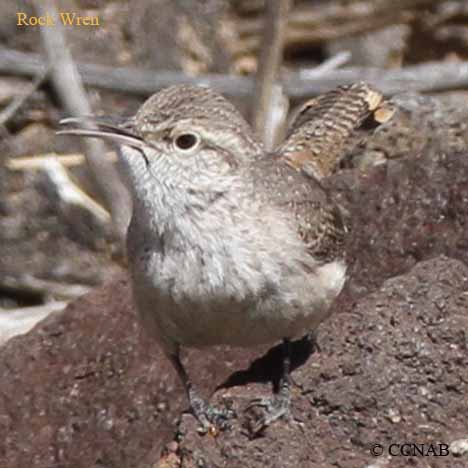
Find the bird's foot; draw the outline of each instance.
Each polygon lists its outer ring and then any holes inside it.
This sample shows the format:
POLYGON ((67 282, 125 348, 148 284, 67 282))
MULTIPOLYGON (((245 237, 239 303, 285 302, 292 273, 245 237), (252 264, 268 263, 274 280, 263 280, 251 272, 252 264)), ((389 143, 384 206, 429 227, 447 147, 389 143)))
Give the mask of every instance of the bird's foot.
POLYGON ((289 418, 289 409, 290 399, 289 392, 281 392, 270 398, 258 398, 251 401, 245 410, 247 411, 253 408, 259 407, 263 409, 262 413, 259 418, 258 418, 250 424, 250 431, 253 436, 261 432, 272 423, 282 418, 289 418))
POLYGON ((208 433, 215 436, 221 431, 228 430, 230 427, 229 421, 235 417, 235 412, 227 406, 223 410, 212 406, 199 396, 192 392, 190 395, 190 405, 193 413, 200 424, 198 431, 200 434, 204 434, 208 433))

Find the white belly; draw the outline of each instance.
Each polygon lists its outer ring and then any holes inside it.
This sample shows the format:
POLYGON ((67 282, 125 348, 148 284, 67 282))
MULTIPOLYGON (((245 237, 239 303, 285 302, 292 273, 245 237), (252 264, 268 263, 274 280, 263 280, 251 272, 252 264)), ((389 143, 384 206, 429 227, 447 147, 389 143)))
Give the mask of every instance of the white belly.
MULTIPOLYGON (((178 345, 198 347, 222 344, 246 346, 275 342, 284 338, 292 338, 311 331, 328 316, 330 306, 344 285, 346 268, 343 262, 332 262, 317 268, 313 273, 293 270, 275 282, 264 272, 256 271, 254 275, 246 275, 252 280, 247 284, 235 276, 236 268, 228 272, 224 271, 224 280, 217 281, 216 265, 207 265, 207 259, 202 267, 198 258, 193 264, 177 265, 152 265, 145 272, 140 269, 138 274, 134 274, 134 295, 144 328, 154 335, 168 348, 178 345), (149 274, 155 271, 161 272, 158 276, 149 274)), ((158 262, 159 258, 155 257, 153 261, 158 262)))

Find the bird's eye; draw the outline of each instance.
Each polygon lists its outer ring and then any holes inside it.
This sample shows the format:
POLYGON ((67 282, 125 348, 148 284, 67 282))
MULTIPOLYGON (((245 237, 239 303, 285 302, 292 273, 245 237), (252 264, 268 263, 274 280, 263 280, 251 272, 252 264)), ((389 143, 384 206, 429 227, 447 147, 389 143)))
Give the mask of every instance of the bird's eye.
POLYGON ((197 145, 199 141, 199 137, 197 135, 190 133, 185 133, 178 136, 177 137, 174 142, 176 147, 181 150, 187 151, 192 149, 197 145))

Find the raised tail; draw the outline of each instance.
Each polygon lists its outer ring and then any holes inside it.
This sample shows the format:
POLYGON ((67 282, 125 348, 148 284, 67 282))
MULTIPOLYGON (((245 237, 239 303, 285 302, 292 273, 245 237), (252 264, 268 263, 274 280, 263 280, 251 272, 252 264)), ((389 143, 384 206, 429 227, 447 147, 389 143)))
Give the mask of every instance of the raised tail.
POLYGON ((352 137, 367 119, 371 118, 377 124, 389 120, 393 114, 393 110, 380 92, 374 89, 368 84, 364 82, 359 82, 349 85, 341 86, 329 92, 312 99, 303 104, 292 118, 285 140, 275 152, 285 158, 287 164, 297 169, 303 170, 313 175, 317 180, 332 174, 340 161, 344 157, 352 142, 352 137))

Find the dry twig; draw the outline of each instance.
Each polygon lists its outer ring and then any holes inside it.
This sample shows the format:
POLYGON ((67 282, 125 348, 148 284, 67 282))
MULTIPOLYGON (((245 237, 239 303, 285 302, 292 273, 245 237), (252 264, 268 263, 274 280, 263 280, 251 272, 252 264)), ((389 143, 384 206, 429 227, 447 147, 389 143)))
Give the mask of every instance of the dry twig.
POLYGON ((14 336, 26 333, 35 325, 52 313, 62 310, 66 307, 67 302, 54 301, 40 306, 25 307, 14 309, 4 309, 0 308, 0 345, 4 344, 7 341, 14 336))
MULTIPOLYGON (((10 158, 6 160, 6 167, 10 170, 17 171, 38 170, 42 170, 47 162, 51 161, 55 161, 65 167, 79 166, 80 165, 86 164, 86 159, 84 155, 80 153, 62 155, 55 153, 47 153, 34 156, 27 156, 10 158)), ((104 156, 110 161, 114 163, 117 159, 115 152, 107 152, 104 156)))
POLYGON ((291 0, 272 0, 266 3, 265 21, 259 63, 259 67, 256 79, 253 104, 253 125, 256 132, 261 138, 268 150, 274 146, 275 137, 278 128, 282 126, 286 117, 289 105, 283 94, 282 88, 279 82, 279 71, 283 56, 284 36, 291 0))
MULTIPOLYGON (((54 0, 36 1, 35 6, 40 15, 48 14, 56 17, 55 27, 41 27, 40 29, 51 67, 51 78, 64 106, 71 116, 89 115, 92 113, 78 72, 67 47, 63 31, 57 18, 57 12, 54 0)), ((87 138, 84 142, 86 150, 86 157, 96 185, 111 213, 116 232, 123 243, 130 216, 130 203, 129 196, 115 168, 102 156, 105 152, 105 147, 102 141, 87 138)))
POLYGON ((72 300, 77 298, 90 291, 91 287, 78 284, 61 283, 56 281, 43 279, 38 278, 30 274, 25 274, 19 277, 14 277, 2 276, 0 279, 0 290, 5 293, 21 297, 41 297, 46 299, 51 298, 63 300, 72 300))
POLYGON ((46 78, 48 74, 48 69, 37 74, 33 81, 23 93, 22 95, 16 96, 6 108, 1 111, 0 116, 0 126, 5 125, 14 115, 27 100, 33 95, 35 91, 39 88, 46 78))
MULTIPOLYGON (((360 34, 377 30, 393 24, 406 24, 414 20, 420 13, 421 7, 437 4, 440 0, 364 0, 357 2, 350 2, 330 1, 325 4, 312 2, 299 5, 291 11, 285 33, 285 45, 289 47, 297 45, 314 45, 356 34, 360 34)), ((235 47, 234 53, 241 54, 251 54, 258 50, 261 45, 262 18, 254 18, 252 19, 242 19, 237 28, 240 39, 235 47)))

